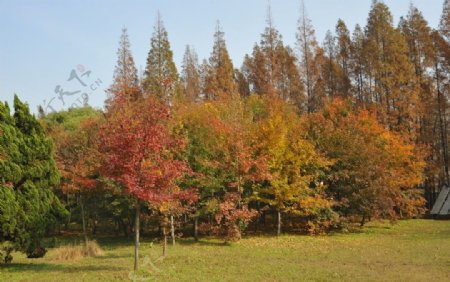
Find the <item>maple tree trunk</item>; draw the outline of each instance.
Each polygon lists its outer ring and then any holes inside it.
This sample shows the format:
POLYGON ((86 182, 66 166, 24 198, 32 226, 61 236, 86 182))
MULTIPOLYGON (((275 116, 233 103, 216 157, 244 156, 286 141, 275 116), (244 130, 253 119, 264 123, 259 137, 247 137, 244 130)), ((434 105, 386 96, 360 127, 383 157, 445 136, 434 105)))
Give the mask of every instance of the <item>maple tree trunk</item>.
POLYGON ((172 215, 170 215, 171 232, 172 241, 172 245, 175 246, 175 233, 174 220, 174 216, 172 215))
POLYGON ((195 217, 194 220, 194 237, 195 241, 198 241, 198 217, 195 217))
POLYGON ((88 240, 86 226, 86 222, 84 208, 84 204, 83 199, 81 193, 79 194, 79 198, 81 210, 82 223, 83 233, 85 244, 86 247, 88 244, 88 240))
POLYGON ((282 220, 281 216, 281 212, 279 210, 277 213, 277 236, 280 236, 281 234, 281 220, 282 220))
POLYGON ((135 225, 135 243, 134 262, 134 271, 137 271, 138 269, 139 249, 138 251, 139 245, 139 239, 140 221, 140 207, 139 203, 136 203, 135 225))

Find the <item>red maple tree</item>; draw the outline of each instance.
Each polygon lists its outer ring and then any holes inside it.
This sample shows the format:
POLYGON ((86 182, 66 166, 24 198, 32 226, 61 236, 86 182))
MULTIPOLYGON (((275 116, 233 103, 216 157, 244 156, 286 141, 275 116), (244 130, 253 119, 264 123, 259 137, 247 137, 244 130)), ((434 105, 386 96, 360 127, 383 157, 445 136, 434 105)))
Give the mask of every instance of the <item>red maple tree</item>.
POLYGON ((125 192, 136 198, 135 237, 135 271, 138 267, 139 223, 140 201, 144 201, 154 205, 167 201, 180 200, 195 200, 195 192, 191 190, 183 190, 177 185, 177 181, 184 175, 190 171, 186 162, 178 158, 179 154, 185 145, 185 141, 181 138, 175 138, 168 125, 169 117, 169 107, 150 97, 136 102, 129 102, 124 99, 118 99, 109 110, 107 120, 100 133, 100 137, 105 158, 104 174, 122 185, 125 192))

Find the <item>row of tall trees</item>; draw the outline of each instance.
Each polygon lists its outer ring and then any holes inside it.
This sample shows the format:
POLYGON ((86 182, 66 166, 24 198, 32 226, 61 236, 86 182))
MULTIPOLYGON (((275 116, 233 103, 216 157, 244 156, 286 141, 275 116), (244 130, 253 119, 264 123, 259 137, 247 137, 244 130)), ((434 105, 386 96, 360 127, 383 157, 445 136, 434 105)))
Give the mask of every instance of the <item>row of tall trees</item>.
POLYGON ((424 183, 423 170, 436 165, 434 156, 441 156, 447 142, 442 131, 445 126, 445 111, 438 112, 446 103, 445 95, 440 98, 440 85, 430 83, 428 88, 421 87, 423 81, 436 81, 432 75, 437 73, 436 61, 446 59, 435 53, 448 43, 441 32, 431 30, 417 9, 412 6, 407 18, 401 20, 399 27, 394 27, 392 17, 386 5, 374 0, 365 29, 357 26, 352 37, 342 19, 336 25, 336 35, 328 32, 322 47, 317 43, 312 25, 303 7, 298 24, 297 51, 284 44, 275 26, 269 8, 266 29, 250 55, 246 56, 241 70, 234 68, 227 49, 222 28, 217 24, 211 56, 200 65, 195 50, 187 46, 180 76, 174 63, 167 32, 159 14, 153 33, 144 76, 140 81, 137 74, 126 29, 122 33, 116 67, 105 114, 98 127, 100 145, 96 148, 102 161, 98 174, 104 189, 118 188, 119 193, 130 195, 129 208, 134 210, 135 260, 137 268, 141 213, 156 216, 165 239, 168 225, 174 244, 176 221, 192 219, 195 237, 199 232, 224 236, 228 240, 239 238, 242 231, 251 223, 256 230, 270 217, 275 218, 277 234, 281 233, 283 226, 315 233, 342 227, 356 219, 362 224, 372 218, 397 218, 414 216, 423 212, 424 201, 417 185, 424 183), (419 70, 426 60, 415 58, 414 51, 418 44, 410 43, 408 36, 419 41, 417 21, 425 27, 422 36, 432 43, 435 64, 419 70), (425 119, 440 120, 442 127, 434 127, 432 134, 440 134, 441 145, 437 151, 429 149, 436 141, 424 125, 425 119), (427 112, 424 107, 427 102, 436 111, 427 112))
MULTIPOLYGON (((166 72, 165 79, 177 86, 172 86, 175 92, 167 96, 193 101, 209 101, 238 94, 242 97, 247 97, 252 93, 264 96, 277 97, 296 107, 299 114, 313 113, 322 110, 329 101, 337 97, 352 100, 358 107, 376 114, 378 120, 390 130, 404 136, 424 150, 427 161, 425 187, 429 205, 433 203, 435 193, 448 179, 448 166, 447 109, 449 93, 449 18, 449 1, 444 2, 440 26, 435 29, 430 27, 420 11, 412 5, 407 15, 395 27, 392 15, 386 5, 374 0, 364 28, 357 24, 352 33, 343 20, 338 20, 334 32, 328 31, 322 45, 317 42, 314 29, 305 8, 301 8, 296 37, 295 49, 287 46, 275 26, 269 6, 265 29, 261 36, 260 42, 255 45, 251 54, 245 56, 242 67, 238 69, 234 67, 228 54, 223 32, 219 23, 216 28, 213 50, 209 59, 200 64, 194 49, 187 46, 183 61, 180 79, 175 69, 166 32, 159 16, 156 27, 165 32, 155 32, 151 41, 165 42, 158 45, 151 44, 145 82, 156 73, 166 72), (159 57, 172 70, 164 72, 164 68, 151 64, 156 53, 167 54, 159 57)), ((156 86, 160 94, 166 84, 161 80, 156 86)), ((154 92, 154 88, 146 88, 144 83, 144 91, 154 92)))
POLYGON ((194 49, 187 46, 180 75, 174 63, 167 32, 159 14, 153 32, 144 76, 140 79, 136 69, 126 28, 122 31, 113 81, 104 112, 87 108, 49 114, 38 123, 19 100, 15 101, 15 112, 12 117, 6 104, 2 106, 0 138, 1 186, 0 210, 1 242, 13 242, 16 249, 33 251, 54 217, 69 224, 75 217, 80 220, 86 241, 90 230, 95 233, 99 224, 114 232, 135 233, 135 270, 138 266, 140 232, 160 232, 165 243, 170 233, 173 245, 179 229, 196 236, 200 233, 224 237, 226 241, 240 238, 243 230, 266 231, 270 229, 279 234, 284 230, 320 233, 377 218, 393 219, 416 216, 424 211, 423 187, 432 192, 448 179, 447 107, 449 91, 450 1, 445 0, 440 29, 431 29, 414 6, 396 28, 387 5, 374 0, 365 28, 356 26, 352 35, 343 21, 339 19, 334 33, 328 32, 323 44, 319 44, 303 6, 298 24, 296 48, 292 48, 284 43, 268 9, 267 26, 240 69, 235 68, 228 53, 223 30, 218 22, 210 58, 200 63, 194 49), (53 140, 55 150, 53 154, 45 131, 53 140), (28 188, 35 199, 21 196, 28 188), (31 210, 30 200, 41 208, 31 210), (68 219, 60 200, 70 212, 68 219), (51 211, 53 217, 42 217, 51 211))

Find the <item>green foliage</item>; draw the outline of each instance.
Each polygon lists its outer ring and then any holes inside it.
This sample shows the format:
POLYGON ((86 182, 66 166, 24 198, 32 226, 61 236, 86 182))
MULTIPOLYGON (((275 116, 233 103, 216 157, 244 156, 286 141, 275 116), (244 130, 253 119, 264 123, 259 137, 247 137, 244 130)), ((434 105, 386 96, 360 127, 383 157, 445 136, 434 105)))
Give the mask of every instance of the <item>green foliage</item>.
POLYGON ((158 14, 151 41, 151 47, 148 54, 144 80, 143 85, 146 94, 155 96, 165 101, 169 101, 172 99, 179 89, 179 76, 173 58, 173 53, 171 49, 167 31, 165 28, 159 13, 158 14))
POLYGON ((0 133, 0 150, 2 157, 0 161, 0 223, 1 229, 0 242, 9 241, 14 245, 14 249, 24 251, 30 254, 40 245, 40 241, 49 227, 67 216, 67 212, 52 191, 59 183, 59 174, 52 156, 52 141, 46 137, 43 129, 35 117, 30 114, 27 104, 22 103, 16 95, 14 101, 14 115, 10 116, 8 105, 0 103, 0 133))
POLYGON ((52 135, 52 133, 61 130, 69 131, 73 131, 79 128, 81 123, 85 120, 89 118, 99 117, 103 113, 100 111, 88 106, 89 107, 75 108, 71 108, 66 111, 62 111, 50 113, 44 117, 40 120, 45 130, 48 134, 52 135))

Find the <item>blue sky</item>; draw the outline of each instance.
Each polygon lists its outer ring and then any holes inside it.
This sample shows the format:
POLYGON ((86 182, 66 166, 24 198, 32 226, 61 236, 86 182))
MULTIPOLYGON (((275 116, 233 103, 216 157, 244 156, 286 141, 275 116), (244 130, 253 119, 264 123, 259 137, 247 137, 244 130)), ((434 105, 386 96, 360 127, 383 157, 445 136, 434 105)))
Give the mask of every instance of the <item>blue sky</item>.
MULTIPOLYGON (((228 49, 235 66, 240 67, 244 55, 251 52, 255 42, 259 41, 260 34, 264 31, 268 0, 156 0, 138 1, 98 0, 91 1, 45 0, 38 1, 26 0, 0 0, 0 37, 3 41, 0 45, 0 100, 11 102, 14 93, 27 102, 35 113, 38 105, 49 102, 54 109, 59 110, 81 101, 81 95, 86 92, 89 96, 89 104, 100 108, 106 96, 104 91, 111 82, 116 59, 116 53, 121 30, 125 25, 128 29, 137 68, 144 68, 156 16, 158 9, 168 31, 176 65, 180 66, 186 44, 194 46, 200 59, 208 58, 212 48, 212 39, 217 19, 221 22, 224 31, 228 49), (76 92, 69 96, 61 96, 64 100, 58 99, 55 89, 58 85, 60 91, 76 92), (75 79, 67 81, 72 70, 76 72, 81 82, 75 79)), ((338 18, 342 18, 351 31, 357 22, 364 27, 371 4, 371 0, 304 0, 307 12, 315 28, 318 41, 322 41, 327 30, 333 31, 338 18)), ((299 14, 300 0, 271 0, 272 12, 275 25, 282 35, 285 43, 295 47, 296 26, 299 14)), ((442 8, 443 0, 384 0, 391 10, 396 25, 399 17, 407 14, 411 2, 420 9, 432 28, 437 28, 442 8)))

